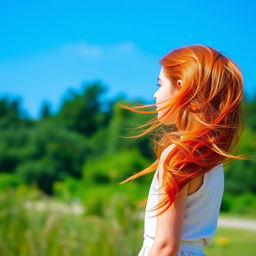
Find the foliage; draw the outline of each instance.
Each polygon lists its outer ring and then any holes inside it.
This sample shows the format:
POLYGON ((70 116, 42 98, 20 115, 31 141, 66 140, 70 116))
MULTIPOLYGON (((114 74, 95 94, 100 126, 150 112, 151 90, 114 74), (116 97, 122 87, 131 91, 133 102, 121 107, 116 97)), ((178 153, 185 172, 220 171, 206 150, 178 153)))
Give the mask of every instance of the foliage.
POLYGON ((36 184, 46 192, 51 193, 53 181, 62 180, 69 175, 76 177, 81 177, 81 167, 83 163, 88 157, 90 151, 90 147, 84 137, 61 126, 53 125, 49 122, 45 122, 30 130, 29 138, 20 153, 22 156, 23 161, 17 166, 16 171, 17 175, 21 177, 26 184, 36 184))
MULTIPOLYGON (((40 120, 29 119, 22 108, 19 99, 11 100, 3 97, 0 101, 0 173, 16 174, 27 184, 34 184, 50 195, 53 190, 53 184, 58 181, 62 181, 73 194, 66 183, 68 178, 76 180, 83 178, 83 185, 116 184, 132 174, 145 168, 155 158, 152 146, 148 137, 134 138, 125 138, 136 134, 141 131, 132 129, 150 120, 154 115, 142 115, 122 109, 120 105, 139 105, 145 103, 141 101, 129 101, 122 97, 110 100, 103 100, 103 95, 107 90, 99 82, 88 84, 83 84, 80 91, 70 90, 61 102, 59 110, 54 115, 50 110, 50 105, 46 101, 42 107, 40 120)), ((246 125, 239 147, 239 153, 244 153, 251 156, 251 160, 242 161, 236 160, 226 167, 225 178, 225 189, 228 193, 238 195, 245 193, 255 193, 256 189, 255 155, 256 149, 255 130, 256 124, 254 114, 256 106, 256 100, 249 102, 244 102, 245 117, 246 125)), ((143 176, 135 181, 141 184, 145 181, 143 176)))
POLYGON ((100 96, 107 90, 102 85, 98 83, 94 83, 93 85, 87 86, 83 83, 81 92, 77 92, 73 90, 70 90, 67 95, 62 102, 61 108, 55 119, 59 122, 63 124, 70 129, 86 136, 89 136, 97 132, 98 128, 106 124, 106 115, 101 111, 101 107, 100 96))
POLYGON ((255 194, 251 193, 243 193, 235 197, 231 194, 226 192, 224 192, 223 199, 221 205, 220 211, 222 212, 226 212, 243 215, 247 215, 256 216, 256 199, 255 194))
POLYGON ((21 184, 22 186, 22 181, 17 175, 13 174, 5 173, 1 173, 0 176, 0 191, 4 190, 8 188, 16 188, 20 186, 21 184))
POLYGON ((252 159, 244 161, 238 160, 233 161, 230 166, 227 167, 225 171, 225 188, 227 192, 234 194, 239 194, 249 192, 256 193, 256 154, 256 146, 255 133, 248 129, 245 129, 239 145, 239 153, 246 153, 252 159))
MULTIPOLYGON (((144 157, 140 153, 137 149, 130 150, 124 150, 112 155, 105 154, 102 158, 98 159, 96 158, 90 161, 85 163, 83 170, 83 177, 84 181, 88 184, 92 184, 113 183, 117 183, 121 181, 130 176, 132 172, 137 172, 147 167, 149 161, 144 157)), ((142 179, 137 178, 141 181, 142 179)))

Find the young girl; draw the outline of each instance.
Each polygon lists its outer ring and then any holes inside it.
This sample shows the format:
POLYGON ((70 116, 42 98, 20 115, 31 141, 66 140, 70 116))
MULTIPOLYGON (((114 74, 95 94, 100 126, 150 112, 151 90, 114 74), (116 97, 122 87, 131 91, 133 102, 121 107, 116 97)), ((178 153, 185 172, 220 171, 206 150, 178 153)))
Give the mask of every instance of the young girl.
POLYGON ((153 94, 157 104, 131 107, 122 105, 126 109, 141 113, 157 113, 157 117, 145 124, 150 126, 142 134, 132 137, 139 137, 159 127, 157 130, 154 148, 157 158, 149 167, 121 182, 121 184, 145 174, 155 171, 147 199, 142 202, 147 202, 146 207, 144 226, 144 241, 138 256, 169 256, 173 255, 184 256, 205 256, 204 247, 211 244, 216 231, 218 218, 224 187, 224 175, 223 162, 229 163, 234 159, 247 159, 246 157, 233 155, 230 152, 237 147, 243 129, 242 116, 243 84, 242 75, 237 65, 230 59, 211 47, 200 45, 193 45, 173 50, 163 57, 160 61, 162 65, 158 81, 159 89, 153 94), (139 108, 156 106, 156 110, 149 112, 137 110, 139 108), (152 215, 151 211, 157 211, 157 215, 152 215))

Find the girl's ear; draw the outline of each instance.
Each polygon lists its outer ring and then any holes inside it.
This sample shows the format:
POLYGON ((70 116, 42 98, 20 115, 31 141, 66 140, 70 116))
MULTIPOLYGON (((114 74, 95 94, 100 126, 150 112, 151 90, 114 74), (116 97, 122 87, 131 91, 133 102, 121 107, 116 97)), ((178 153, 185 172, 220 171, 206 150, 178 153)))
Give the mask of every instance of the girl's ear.
POLYGON ((177 85, 179 89, 181 89, 183 85, 183 81, 180 79, 177 80, 177 85))

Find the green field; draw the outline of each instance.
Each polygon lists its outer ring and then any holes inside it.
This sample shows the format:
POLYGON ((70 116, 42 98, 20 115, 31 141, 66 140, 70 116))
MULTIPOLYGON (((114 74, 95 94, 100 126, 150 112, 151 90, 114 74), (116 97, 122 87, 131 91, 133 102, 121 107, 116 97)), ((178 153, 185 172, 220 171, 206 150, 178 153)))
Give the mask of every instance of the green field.
MULTIPOLYGON (((5 193, 0 193, 0 256, 56 256, 60 255, 71 256, 96 256, 100 255, 113 256, 137 256, 143 241, 143 219, 138 215, 141 213, 125 194, 117 194, 111 197, 105 204, 100 201, 94 204, 90 204, 91 210, 81 214, 68 213, 56 208, 51 208, 48 199, 42 198, 40 193, 20 187, 18 190, 6 190, 5 193), (25 207, 26 202, 35 202, 39 199, 45 203, 45 207, 40 209, 30 208, 25 207)), ((206 255, 213 256, 219 256, 240 255, 245 256, 255 255, 256 243, 256 232, 241 230, 222 228, 218 228, 211 246, 205 249, 206 255)))
POLYGON ((207 256, 254 256, 256 253, 256 232, 250 231, 241 230, 225 228, 218 228, 212 244, 209 248, 205 248, 205 252, 207 256))

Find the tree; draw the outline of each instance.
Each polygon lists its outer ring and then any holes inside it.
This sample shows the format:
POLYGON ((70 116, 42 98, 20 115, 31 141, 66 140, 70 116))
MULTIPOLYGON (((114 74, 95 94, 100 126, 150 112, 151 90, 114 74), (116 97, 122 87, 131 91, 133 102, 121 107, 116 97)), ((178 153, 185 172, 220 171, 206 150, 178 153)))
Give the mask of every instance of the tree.
POLYGON ((65 98, 62 104, 59 112, 56 118, 58 121, 64 123, 68 128, 78 132, 87 136, 94 134, 106 121, 106 116, 102 109, 102 104, 100 100, 100 96, 107 90, 98 83, 94 83, 87 86, 83 84, 81 93, 77 92, 73 90, 69 91, 68 97, 65 98))
POLYGON ((51 110, 50 103, 46 102, 43 102, 42 104, 40 116, 41 119, 45 119, 51 116, 51 110))
POLYGON ((82 176, 82 164, 90 157, 91 151, 90 146, 85 137, 75 132, 67 130, 65 127, 49 122, 45 122, 30 130, 29 139, 20 152, 20 157, 23 159, 17 167, 15 172, 28 184, 37 184, 40 188, 48 193, 51 192, 53 181, 62 180, 69 175, 78 178, 82 176))

